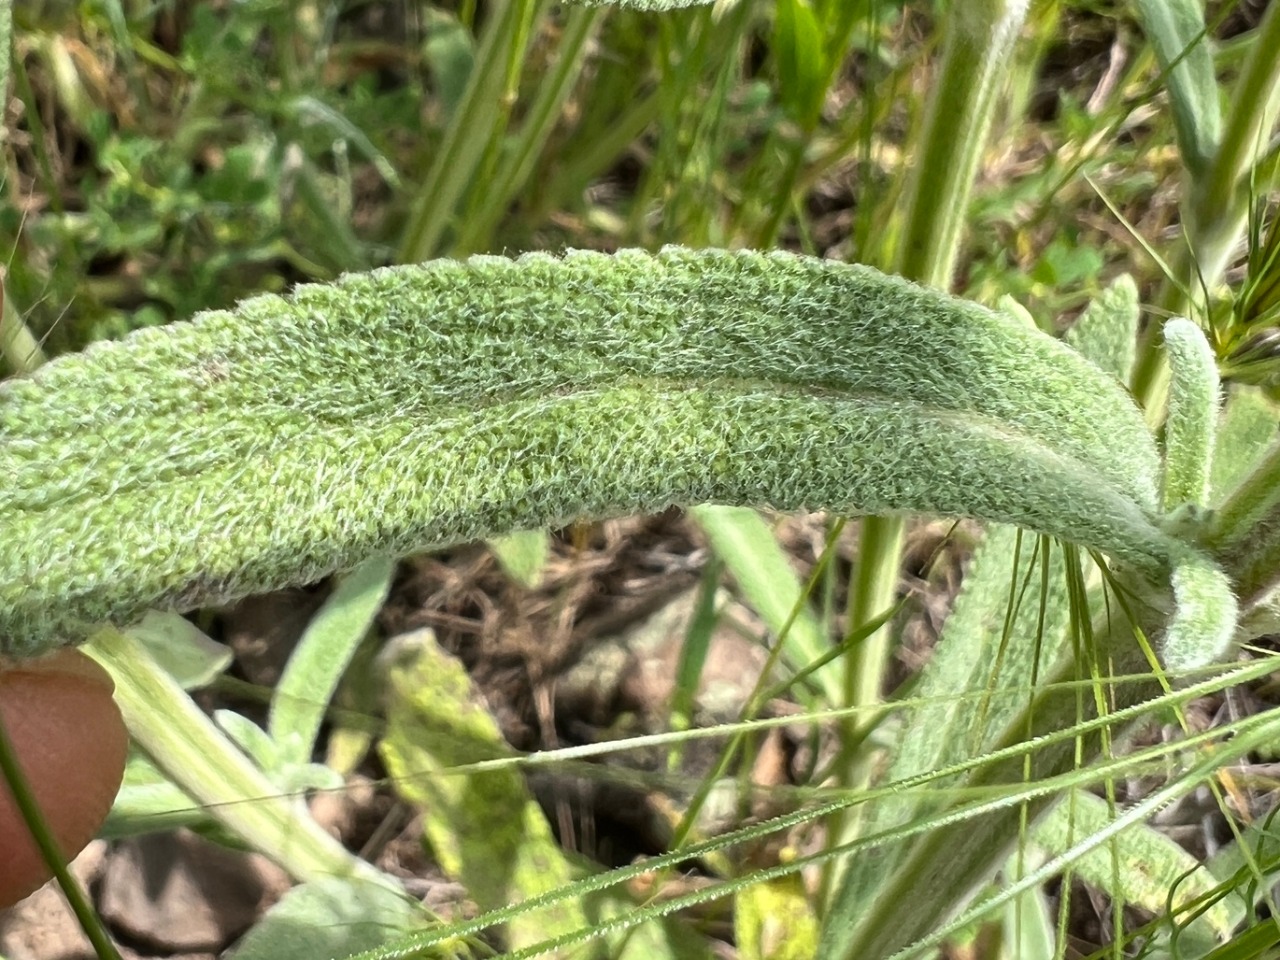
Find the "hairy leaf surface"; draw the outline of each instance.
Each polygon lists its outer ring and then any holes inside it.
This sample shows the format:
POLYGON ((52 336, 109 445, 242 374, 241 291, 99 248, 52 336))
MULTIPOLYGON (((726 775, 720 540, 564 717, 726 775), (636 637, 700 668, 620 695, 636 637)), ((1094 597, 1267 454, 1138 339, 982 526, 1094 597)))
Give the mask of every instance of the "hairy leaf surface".
POLYGON ((987 309, 861 267, 779 253, 671 250, 653 256, 636 251, 442 261, 348 276, 333 284, 301 286, 290 298, 268 296, 56 360, 29 378, 0 385, 0 518, 0 651, 30 653, 79 638, 95 622, 130 622, 150 607, 188 608, 312 580, 376 554, 391 555, 570 520, 705 502, 858 512, 921 511, 1011 522, 1092 546, 1153 572, 1168 563, 1168 542, 1155 526, 1158 457, 1138 411, 1118 384, 1064 345, 987 309))

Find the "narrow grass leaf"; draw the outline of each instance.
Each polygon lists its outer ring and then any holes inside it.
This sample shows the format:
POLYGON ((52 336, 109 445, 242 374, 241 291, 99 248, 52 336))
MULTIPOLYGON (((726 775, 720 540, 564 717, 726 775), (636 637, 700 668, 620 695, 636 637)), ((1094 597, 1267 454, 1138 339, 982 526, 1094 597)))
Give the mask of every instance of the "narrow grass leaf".
MULTIPOLYGON (((680 650, 676 667, 674 687, 670 696, 668 729, 685 730, 693 726, 698 692, 719 617, 720 579, 724 569, 723 563, 717 560, 707 564, 701 576, 696 598, 680 650)), ((669 761, 669 768, 677 768, 681 745, 677 744, 673 748, 669 761)))
POLYGON ((323 718, 343 673, 369 629, 390 588, 396 564, 387 556, 376 556, 362 562, 342 578, 308 625, 288 661, 272 696, 267 730, 279 749, 283 763, 306 763, 311 760, 323 718))
MULTIPOLYGON (((831 644, 812 609, 789 557, 779 545, 770 527, 756 511, 747 508, 706 505, 693 508, 692 515, 737 583, 745 600, 761 617, 772 634, 780 639, 784 661, 798 671, 828 653, 831 644)), ((811 681, 818 684, 828 705, 842 703, 840 665, 833 663, 816 670, 811 681)))
POLYGON ((145 646, 155 658, 185 690, 199 689, 207 686, 224 673, 234 660, 234 655, 230 647, 213 640, 189 620, 176 614, 150 611, 129 632, 132 637, 145 646))
POLYGON ((823 31, 810 0, 778 0, 775 11, 774 41, 772 48, 777 61, 780 101, 795 122, 809 130, 817 121, 825 98, 829 68, 826 59, 823 31))
POLYGON ((1154 47, 1158 61, 1165 73, 1183 163, 1194 177, 1202 175, 1211 163, 1222 136, 1221 112, 1210 37, 1206 33, 1203 3, 1198 0, 1137 0, 1136 6, 1143 28, 1154 47))
POLYGON ((907 193, 903 232, 896 251, 895 267, 906 277, 944 289, 948 288, 960 245, 961 229, 967 221, 968 202, 983 152, 987 145, 998 96, 1002 93, 1028 7, 1026 0, 972 0, 947 7, 943 28, 945 37, 942 62, 931 83, 925 119, 914 155, 922 159, 914 165, 907 193))

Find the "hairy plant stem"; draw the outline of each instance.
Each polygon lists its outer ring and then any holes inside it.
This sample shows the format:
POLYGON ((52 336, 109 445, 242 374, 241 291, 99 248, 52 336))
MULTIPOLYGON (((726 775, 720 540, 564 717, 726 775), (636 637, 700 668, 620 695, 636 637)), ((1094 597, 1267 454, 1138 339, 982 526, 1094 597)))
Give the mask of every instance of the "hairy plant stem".
POLYGON ((256 849, 271 854, 295 879, 304 880, 346 875, 399 890, 387 876, 350 853, 314 821, 296 799, 280 795, 280 786, 272 782, 225 737, 138 641, 115 628, 103 628, 84 649, 110 673, 116 687, 116 699, 134 741, 154 759, 160 768, 236 835, 256 849))
POLYGON ((950 5, 946 19, 944 49, 937 76, 933 78, 922 133, 913 154, 917 159, 905 197, 906 213, 894 271, 910 279, 949 289, 975 176, 989 135, 996 98, 1006 80, 1027 8, 1026 0, 970 0, 950 5))

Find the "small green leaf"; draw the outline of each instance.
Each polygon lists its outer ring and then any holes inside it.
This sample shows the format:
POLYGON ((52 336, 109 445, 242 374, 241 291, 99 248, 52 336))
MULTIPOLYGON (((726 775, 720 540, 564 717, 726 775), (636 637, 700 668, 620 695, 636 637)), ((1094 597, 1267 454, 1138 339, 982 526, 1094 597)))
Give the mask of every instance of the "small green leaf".
POLYGON ((739 891, 734 899, 734 933, 739 957, 743 960, 810 960, 816 955, 819 927, 810 897, 799 874, 793 874, 749 886, 739 891))
POLYGON ((1136 353, 1136 338, 1140 316, 1138 287, 1131 276, 1123 274, 1091 302, 1089 306, 1068 331, 1064 339, 1088 358, 1122 383, 1128 383, 1136 353))
MULTIPOLYGON (((378 885, 351 879, 322 878, 294 888, 275 904, 227 954, 228 960, 314 960, 321 957, 343 957, 383 945, 408 932, 419 930, 428 925, 430 917, 416 900, 378 885)), ((468 952, 441 944, 431 951, 431 957, 469 956, 468 952)))
POLYGON ((1236 628, 1238 609, 1231 582, 1220 566, 1200 551, 1188 548, 1175 565, 1171 576, 1175 605, 1167 627, 1161 650, 1164 666, 1174 676, 1179 678, 1190 672, 1222 661, 1231 650, 1236 628))
POLYGON ((357 876, 395 888, 398 883, 348 852, 293 800, 279 797, 279 788, 220 730, 134 638, 118 630, 103 627, 84 648, 110 672, 116 688, 115 697, 133 739, 168 777, 243 842, 274 859, 296 878, 304 880, 328 876, 357 876))
MULTIPOLYGON (((400 794, 422 811, 424 833, 438 862, 447 874, 461 882, 481 909, 492 909, 527 900, 570 882, 575 876, 536 802, 529 796, 518 772, 510 768, 476 773, 454 773, 449 769, 511 753, 494 721, 479 700, 461 663, 439 649, 428 631, 419 631, 394 647, 395 661, 389 672, 390 696, 387 731, 380 750, 400 794)), ((588 920, 578 903, 564 902, 520 916, 507 924, 507 942, 514 949, 585 926, 588 920)))
POLYGON ((1259 389, 1237 385, 1232 391, 1225 406, 1219 425, 1212 464, 1209 502, 1216 506, 1242 481, 1280 432, 1280 409, 1259 389))
POLYGON ((199 689, 209 685, 231 665, 235 657, 230 648, 213 640, 187 619, 176 614, 150 610, 140 622, 128 630, 130 635, 147 648, 156 659, 185 690, 199 689))
POLYGON ((376 556, 363 562, 342 578, 313 618, 293 652, 272 695, 268 732, 279 749, 281 762, 300 764, 311 760, 321 723, 340 679, 386 598, 395 568, 394 560, 386 556, 376 556))
POLYGON ((543 571, 550 553, 550 534, 544 530, 526 530, 489 540, 489 546, 505 573, 517 583, 527 588, 536 588, 541 581, 543 571))

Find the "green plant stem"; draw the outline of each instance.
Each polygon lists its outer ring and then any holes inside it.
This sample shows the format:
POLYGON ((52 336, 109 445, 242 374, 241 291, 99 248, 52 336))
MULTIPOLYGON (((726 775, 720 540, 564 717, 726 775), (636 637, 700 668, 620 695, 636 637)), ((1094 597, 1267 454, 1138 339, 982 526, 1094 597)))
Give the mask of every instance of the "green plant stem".
MULTIPOLYGON (((843 761, 835 770, 837 782, 847 789, 867 789, 875 775, 875 765, 856 757, 856 751, 879 716, 872 708, 881 699, 881 687, 894 636, 892 622, 886 622, 859 644, 845 657, 844 703, 863 708, 842 725, 841 734, 843 761)), ((849 597, 848 618, 851 629, 856 629, 892 607, 895 601, 901 566, 906 521, 901 516, 868 516, 863 519, 860 531, 860 550, 849 597)), ((833 837, 844 843, 856 839, 867 814, 863 807, 854 807, 835 814, 829 825, 833 837)), ((825 900, 838 895, 854 865, 845 857, 830 862, 824 876, 825 900)))
POLYGON ((17 374, 30 373, 42 365, 47 360, 38 340, 27 326, 8 295, 7 285, 0 293, 0 355, 8 369, 17 374))
MULTIPOLYGON (((0 93, 7 103, 8 94, 12 36, 12 0, 0 0, 0 93)), ((7 142, 7 129, 0 123, 0 142, 7 142)))
POLYGON ((540 4, 542 0, 498 0, 489 12, 491 19, 487 27, 464 93, 455 110, 435 154, 434 162, 419 188, 402 242, 398 259, 402 262, 415 262, 427 259, 439 252, 446 233, 453 224, 454 212, 510 104, 504 108, 504 93, 509 82, 510 65, 523 53, 529 32, 527 24, 529 12, 540 4))
MULTIPOLYGON (((870 622, 896 603, 905 527, 902 517, 865 517, 861 527, 859 559, 850 592, 849 623, 854 626, 870 622)), ((874 718, 874 712, 868 708, 880 701, 884 667, 890 655, 893 627, 887 624, 849 654, 850 666, 845 675, 844 704, 868 707, 866 716, 874 718)), ((868 732, 866 723, 855 720, 848 734, 852 742, 860 741, 868 732)))
MULTIPOLYGON (((1021 0, 979 0, 955 4, 949 10, 942 62, 934 82, 915 156, 919 159, 907 186, 905 226, 895 252, 897 271, 906 278, 944 289, 948 287, 958 252, 974 177, 989 135, 996 96, 1009 66, 1027 7, 1021 0)), ((859 569, 849 598, 852 627, 892 606, 902 559, 905 523, 902 517, 869 517, 863 521, 859 569)), ((857 656, 849 658, 845 690, 858 704, 874 702, 883 673, 890 648, 890 630, 888 624, 860 646, 857 656)), ((871 766, 862 764, 836 772, 842 786, 852 789, 866 788, 871 766)), ((849 840, 858 828, 855 820, 842 817, 843 823, 832 824, 834 843, 849 840)), ((843 862, 829 870, 824 885, 839 899, 843 885, 838 875, 847 867, 843 862)), ((848 730, 854 744, 862 731, 848 730)))
MULTIPOLYGON (((1171 277, 1167 278, 1156 303, 1164 315, 1186 314, 1189 306, 1183 290, 1215 289, 1227 265, 1228 258, 1247 221, 1251 191, 1251 172, 1267 149, 1268 132, 1275 127, 1280 102, 1280 7, 1271 3, 1264 14, 1248 58, 1229 98, 1231 106, 1218 150, 1202 176, 1193 179, 1183 213, 1189 240, 1178 252, 1171 277)), ((1149 325, 1142 338, 1131 384, 1135 397, 1145 407, 1161 399, 1169 378, 1158 325, 1149 325)))
POLYGON ((756 229, 752 243, 757 248, 766 248, 775 245, 778 233, 785 217, 792 208, 792 200, 802 168, 811 132, 806 130, 802 136, 784 143, 781 147, 784 157, 782 174, 775 185, 773 194, 766 208, 770 212, 764 223, 756 229))
POLYGON ((561 41, 557 46, 555 66, 551 74, 539 83, 537 94, 521 129, 515 146, 504 159, 493 177, 487 180, 483 191, 476 191, 476 205, 466 218, 452 252, 455 257, 481 251, 491 246, 494 232, 512 200, 531 175, 544 147, 561 115, 564 105, 575 86, 587 59, 586 48, 598 32, 606 13, 606 8, 575 6, 569 9, 561 41))
POLYGON ((949 7, 942 62, 933 80, 922 135, 914 152, 917 162, 907 193, 905 222, 896 260, 896 273, 944 289, 949 288, 975 175, 988 138, 997 93, 1007 75, 1026 10, 1025 0, 968 0, 949 7))
POLYGON ((349 853, 293 800, 279 795, 279 790, 215 726, 141 644, 119 629, 103 628, 84 649, 107 669, 116 684, 116 699, 134 741, 216 819, 251 846, 273 859, 300 881, 335 876, 351 876, 382 885, 393 883, 384 874, 349 853))
POLYGON ((85 896, 82 888, 70 871, 64 854, 50 831, 18 760, 15 749, 4 722, 0 718, 0 784, 7 784, 18 810, 43 858, 51 870, 87 938, 100 960, 119 960, 119 955, 99 917, 85 896))

